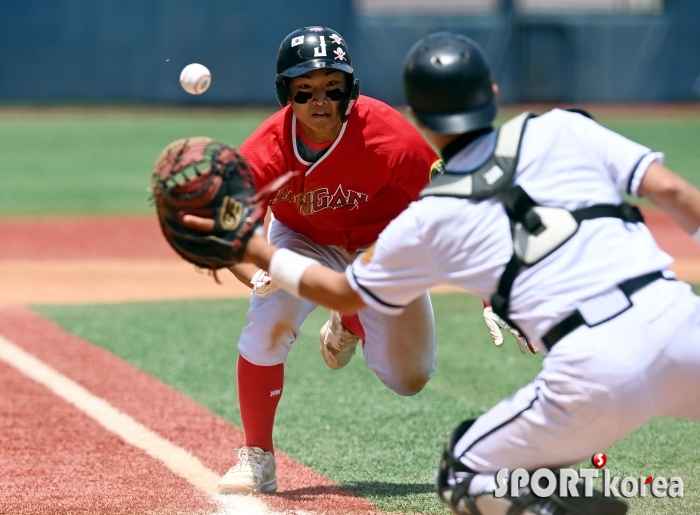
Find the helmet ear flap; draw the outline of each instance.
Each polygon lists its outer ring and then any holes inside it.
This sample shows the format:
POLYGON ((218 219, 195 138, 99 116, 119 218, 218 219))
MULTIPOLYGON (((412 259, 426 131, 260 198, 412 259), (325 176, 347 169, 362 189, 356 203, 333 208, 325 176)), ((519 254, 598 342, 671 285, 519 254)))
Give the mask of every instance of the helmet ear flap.
POLYGON ((341 121, 344 122, 346 121, 352 109, 352 108, 360 94, 360 81, 356 79, 353 79, 351 88, 349 94, 346 98, 341 107, 341 121))
POLYGON ((284 76, 277 74, 275 80, 276 96, 281 107, 285 107, 289 102, 288 98, 289 94, 289 89, 284 76))

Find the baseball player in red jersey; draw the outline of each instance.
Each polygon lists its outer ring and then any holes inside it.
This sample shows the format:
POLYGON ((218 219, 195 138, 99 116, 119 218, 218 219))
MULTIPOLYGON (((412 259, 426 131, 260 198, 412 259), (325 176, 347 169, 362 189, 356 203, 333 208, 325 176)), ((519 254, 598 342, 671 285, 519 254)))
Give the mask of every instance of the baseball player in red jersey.
MULTIPOLYGON (((359 94, 359 82, 355 79, 347 44, 336 31, 323 27, 304 27, 285 37, 278 52, 276 86, 278 100, 284 108, 264 122, 240 147, 255 176, 258 189, 289 172, 297 172, 270 200, 272 215, 267 237, 273 245, 297 252, 337 271, 344 270, 358 252, 370 246, 389 222, 402 212, 426 185, 442 161, 403 115, 381 102, 359 94)), ((247 443, 239 452, 239 461, 219 482, 219 492, 244 494, 275 491, 277 487, 272 437, 275 412, 283 389, 284 363, 305 319, 318 305, 275 288, 274 277, 248 263, 230 269, 240 281, 254 285, 247 324, 240 336, 237 372, 239 403, 247 443)), ((320 332, 322 357, 331 368, 338 369, 349 363, 359 339, 363 341, 363 354, 368 364, 384 384, 401 395, 413 395, 420 391, 433 374, 436 354, 434 321, 429 297, 426 291, 398 317, 388 316, 370 308, 348 318, 335 311, 320 332)))

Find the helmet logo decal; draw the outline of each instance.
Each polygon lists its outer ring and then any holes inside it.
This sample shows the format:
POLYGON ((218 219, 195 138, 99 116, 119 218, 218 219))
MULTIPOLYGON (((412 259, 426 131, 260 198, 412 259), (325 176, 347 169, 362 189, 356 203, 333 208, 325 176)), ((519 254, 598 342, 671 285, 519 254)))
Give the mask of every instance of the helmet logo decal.
POLYGON ((346 54, 343 50, 343 49, 339 47, 335 49, 334 52, 336 55, 335 59, 343 61, 345 60, 345 56, 346 54))
POLYGON ((300 45, 304 43, 304 36, 302 35, 297 37, 296 37, 291 40, 291 47, 294 47, 300 45))
POLYGON ((326 49, 326 47, 325 36, 320 35, 319 38, 320 43, 320 47, 314 47, 314 57, 318 57, 327 56, 326 49))
POLYGON ((330 37, 334 44, 338 45, 342 45, 342 38, 337 34, 332 34, 330 37))

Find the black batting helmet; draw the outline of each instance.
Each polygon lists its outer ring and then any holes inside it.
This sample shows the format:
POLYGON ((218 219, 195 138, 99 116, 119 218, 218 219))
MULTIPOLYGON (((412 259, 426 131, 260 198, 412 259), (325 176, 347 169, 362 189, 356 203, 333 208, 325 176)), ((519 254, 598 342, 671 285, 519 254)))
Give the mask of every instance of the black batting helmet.
POLYGON ((404 94, 416 117, 429 130, 441 134, 460 134, 491 126, 497 112, 497 106, 489 62, 480 46, 468 37, 448 32, 439 32, 428 35, 416 43, 408 53, 404 63, 403 78, 404 94))
POLYGON ((349 114, 355 101, 359 95, 360 82, 354 78, 351 55, 344 39, 335 31, 327 27, 313 26, 299 29, 289 34, 282 42, 279 49, 277 59, 277 74, 275 80, 277 98, 282 108, 288 104, 289 87, 286 79, 299 76, 317 69, 328 68, 339 70, 346 74, 346 89, 341 108, 341 117, 344 121, 349 114))

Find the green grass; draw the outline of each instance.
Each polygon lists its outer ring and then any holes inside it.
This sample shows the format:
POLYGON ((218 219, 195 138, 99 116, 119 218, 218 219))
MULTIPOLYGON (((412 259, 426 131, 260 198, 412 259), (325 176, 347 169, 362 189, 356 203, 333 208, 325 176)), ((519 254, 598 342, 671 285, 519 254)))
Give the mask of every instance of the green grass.
POLYGON ((153 212, 148 201, 151 169, 160 151, 173 140, 189 136, 208 135, 238 146, 271 111, 267 110, 247 110, 218 112, 206 110, 164 110, 146 111, 105 109, 77 110, 45 110, 11 111, 9 115, 0 110, 0 154, 2 158, 0 177, 4 185, 0 193, 0 215, 141 214, 153 212))
POLYGON ((612 120, 601 120, 605 126, 656 151, 661 151, 665 153, 665 165, 696 186, 700 187, 700 139, 700 120, 654 121, 643 123, 638 121, 612 120))
MULTIPOLYGON (((3 185, 0 195, 0 216, 25 215, 64 215, 143 214, 152 212, 147 200, 150 171, 159 152, 171 141, 185 136, 208 135, 238 146, 275 109, 149 109, 89 108, 5 109, 0 110, 0 179, 3 185)), ((700 183, 700 120, 689 118, 644 119, 630 116, 602 119, 603 124, 652 148, 666 152, 668 165, 696 185, 700 183)))
MULTIPOLYGON (((444 441, 458 421, 477 416, 533 378, 542 364, 538 356, 521 356, 514 341, 507 340, 504 348, 494 349, 481 317, 481 301, 465 294, 433 295, 437 323, 439 356, 436 374, 423 392, 412 398, 400 398, 381 384, 358 354, 342 372, 326 368, 318 352, 317 330, 326 319, 327 311, 318 308, 308 319, 286 365, 286 383, 277 418, 275 437, 277 446, 302 463, 375 503, 381 510, 428 513, 448 513, 432 494, 433 475, 444 441)), ((34 308, 70 331, 109 350, 164 381, 236 425, 240 425, 235 383, 236 343, 245 319, 248 300, 225 300, 85 306, 39 306, 34 308)), ((675 419, 659 419, 651 422, 606 451, 613 471, 622 475, 679 475, 685 480, 685 497, 679 500, 633 499, 633 514, 700 513, 700 472, 696 466, 700 458, 700 425, 675 419)))

